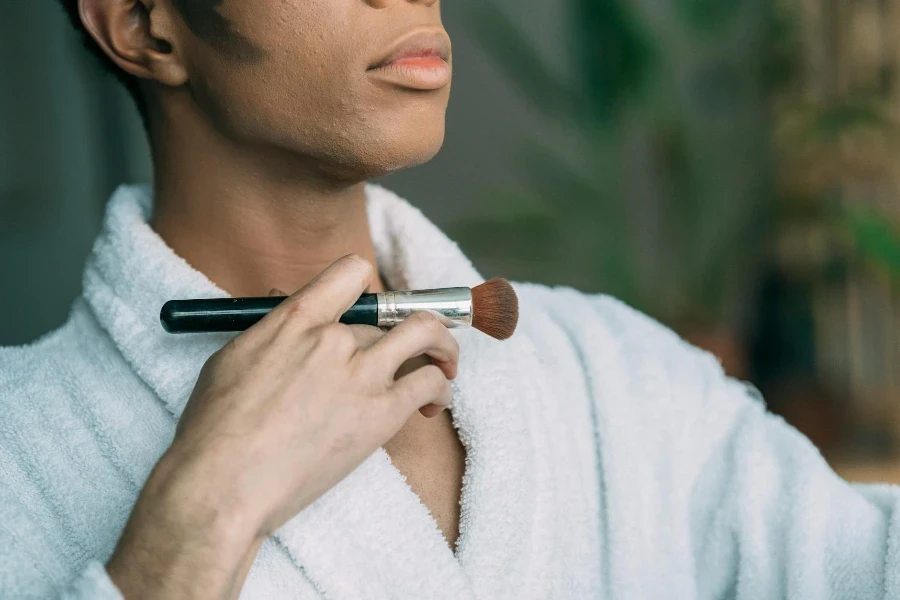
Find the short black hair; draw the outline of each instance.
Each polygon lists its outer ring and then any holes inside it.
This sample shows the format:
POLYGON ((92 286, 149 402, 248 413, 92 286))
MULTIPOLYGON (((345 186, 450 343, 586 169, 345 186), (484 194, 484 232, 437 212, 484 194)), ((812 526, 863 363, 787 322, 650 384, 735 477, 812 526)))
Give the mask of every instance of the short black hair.
POLYGON ((79 0, 58 0, 65 12, 69 20, 78 33, 85 48, 98 59, 104 71, 112 75, 122 83, 133 99, 143 121, 147 123, 147 107, 146 100, 140 87, 138 78, 121 69, 102 49, 88 32, 83 23, 80 16, 79 0))

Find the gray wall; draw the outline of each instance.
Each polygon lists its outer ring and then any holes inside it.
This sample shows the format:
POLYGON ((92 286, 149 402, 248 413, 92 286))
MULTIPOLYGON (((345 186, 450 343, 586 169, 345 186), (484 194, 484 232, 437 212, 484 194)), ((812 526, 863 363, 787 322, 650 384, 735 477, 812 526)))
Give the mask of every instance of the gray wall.
MULTIPOLYGON (((25 343, 63 323, 73 298, 79 293, 82 264, 98 231, 104 201, 118 182, 148 179, 149 167, 139 124, 127 99, 112 80, 98 73, 76 42, 54 0, 0 0, 3 16, 0 23, 0 191, 0 346, 25 343)), ((454 40, 455 78, 446 145, 440 156, 428 165, 386 178, 385 183, 422 208, 440 226, 476 210, 488 188, 516 182, 512 153, 524 134, 535 135, 534 120, 525 103, 467 32, 467 2, 445 2, 445 22, 454 40)), ((564 67, 561 7, 566 0, 492 0, 503 6, 534 38, 552 62, 564 67)))

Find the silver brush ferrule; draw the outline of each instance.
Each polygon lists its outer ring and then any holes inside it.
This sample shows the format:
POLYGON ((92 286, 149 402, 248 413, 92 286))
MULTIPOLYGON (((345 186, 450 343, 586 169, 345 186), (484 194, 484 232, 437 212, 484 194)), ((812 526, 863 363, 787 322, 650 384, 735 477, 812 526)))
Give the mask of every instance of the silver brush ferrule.
POLYGON ((383 292, 377 295, 378 307, 378 327, 392 327, 398 325, 415 312, 430 312, 438 316, 444 325, 449 328, 472 327, 473 307, 471 289, 463 287, 427 290, 383 292))

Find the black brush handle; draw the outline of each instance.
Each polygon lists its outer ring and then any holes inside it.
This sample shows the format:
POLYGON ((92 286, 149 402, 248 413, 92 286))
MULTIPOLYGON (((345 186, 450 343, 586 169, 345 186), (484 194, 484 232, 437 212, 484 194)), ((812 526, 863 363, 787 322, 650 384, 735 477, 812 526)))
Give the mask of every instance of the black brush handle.
MULTIPOLYGON (((175 334, 180 333, 238 332, 244 331, 261 320, 266 315, 287 298, 284 297, 264 297, 259 298, 231 298, 176 300, 169 301, 161 308, 160 319, 163 327, 167 332, 175 334)), ((340 323, 378 326, 378 307, 377 294, 364 294, 341 318, 340 323)))

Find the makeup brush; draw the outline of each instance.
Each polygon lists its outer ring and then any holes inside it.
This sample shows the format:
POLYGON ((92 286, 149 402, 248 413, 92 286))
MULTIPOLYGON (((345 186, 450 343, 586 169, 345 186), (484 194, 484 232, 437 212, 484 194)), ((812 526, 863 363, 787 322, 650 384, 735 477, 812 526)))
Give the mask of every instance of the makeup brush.
MULTIPOLYGON (((427 311, 437 315, 447 328, 473 327, 498 340, 506 340, 512 336, 518 323, 518 299, 512 286, 506 279, 493 279, 471 289, 466 287, 410 291, 394 291, 363 295, 340 319, 341 323, 368 325, 380 327, 392 327, 400 323, 415 312, 427 311)), ((231 298, 176 300, 169 301, 162 308, 160 317, 163 328, 170 333, 191 333, 244 331, 260 320, 283 301, 285 297, 231 298)))

